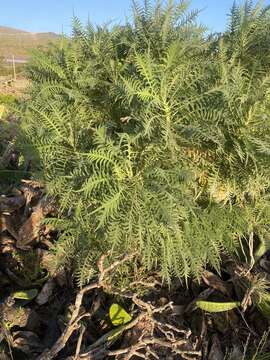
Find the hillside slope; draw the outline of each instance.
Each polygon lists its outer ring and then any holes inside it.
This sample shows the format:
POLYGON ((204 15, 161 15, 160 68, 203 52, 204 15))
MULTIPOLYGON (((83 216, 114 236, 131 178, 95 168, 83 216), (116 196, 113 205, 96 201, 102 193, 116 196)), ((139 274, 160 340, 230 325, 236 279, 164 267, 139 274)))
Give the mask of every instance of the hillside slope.
POLYGON ((11 58, 13 55, 17 58, 27 58, 30 49, 35 48, 39 46, 46 46, 48 43, 56 41, 60 36, 52 32, 42 33, 33 33, 21 30, 3 26, 0 26, 0 57, 11 58))

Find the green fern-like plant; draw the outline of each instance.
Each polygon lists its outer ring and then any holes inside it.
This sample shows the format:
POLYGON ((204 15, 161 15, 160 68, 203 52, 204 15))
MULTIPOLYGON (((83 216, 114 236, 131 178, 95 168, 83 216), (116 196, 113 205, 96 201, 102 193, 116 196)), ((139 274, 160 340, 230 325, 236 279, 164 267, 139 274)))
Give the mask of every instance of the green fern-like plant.
MULTIPOLYGON (((218 271, 222 252, 236 253, 243 239, 249 239, 252 232, 263 238, 268 229, 270 211, 268 203, 269 175, 269 81, 265 65, 259 61, 255 72, 248 54, 239 62, 239 49, 232 47, 233 34, 228 41, 225 35, 214 47, 212 41, 204 36, 202 27, 195 24, 196 13, 187 13, 187 2, 175 3, 171 0, 164 7, 158 0, 154 6, 148 1, 143 8, 134 2, 133 21, 123 26, 103 27, 83 26, 75 19, 72 39, 63 38, 59 45, 45 52, 34 54, 27 71, 33 84, 27 106, 22 111, 22 142, 36 162, 36 168, 47 184, 48 191, 59 198, 59 219, 50 220, 59 230, 60 236, 55 248, 59 266, 72 266, 81 287, 95 272, 95 262, 100 255, 111 249, 112 256, 137 251, 138 260, 146 270, 159 269, 167 282, 174 276, 185 278, 191 276, 200 277, 201 269, 209 264, 218 271)), ((253 19, 255 11, 249 9, 245 16, 253 19)), ((265 31, 268 25, 263 21, 259 31, 265 31)))

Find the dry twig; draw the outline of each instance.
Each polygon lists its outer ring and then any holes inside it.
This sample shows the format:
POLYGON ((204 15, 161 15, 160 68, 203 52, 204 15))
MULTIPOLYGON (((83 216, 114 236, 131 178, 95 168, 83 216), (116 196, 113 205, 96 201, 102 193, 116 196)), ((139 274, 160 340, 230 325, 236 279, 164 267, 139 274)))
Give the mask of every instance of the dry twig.
POLYGON ((129 291, 120 291, 111 287, 106 284, 106 275, 110 274, 114 269, 123 263, 133 258, 134 254, 130 255, 126 255, 119 259, 109 266, 105 268, 104 263, 106 256, 102 256, 98 262, 99 273, 95 282, 81 289, 77 295, 72 315, 66 329, 51 349, 43 352, 37 360, 52 360, 65 346, 72 333, 80 327, 79 321, 87 316, 92 316, 88 313, 81 314, 81 306, 84 295, 92 290, 102 288, 115 295, 122 296, 131 299, 138 309, 140 313, 132 321, 107 333, 101 337, 91 345, 87 347, 85 351, 80 353, 83 334, 81 331, 77 344, 75 356, 69 358, 66 360, 76 360, 91 359, 100 360, 111 357, 130 359, 134 357, 145 359, 153 358, 158 360, 157 350, 161 348, 169 350, 172 355, 191 356, 201 357, 201 352, 194 349, 185 349, 183 348, 191 334, 190 330, 186 330, 180 329, 173 325, 168 323, 162 319, 163 315, 173 311, 173 303, 171 302, 159 307, 155 307, 152 303, 143 301, 135 294, 129 291), (125 331, 135 328, 138 327, 140 335, 135 344, 118 350, 110 350, 111 344, 125 331), (141 329, 140 324, 148 324, 147 328, 141 329))
POLYGON ((99 273, 95 282, 85 287, 80 290, 76 297, 74 308, 71 318, 66 327, 64 331, 56 342, 51 349, 45 351, 39 356, 38 360, 49 360, 54 359, 59 352, 64 348, 67 342, 75 330, 77 330, 80 326, 80 322, 83 318, 91 316, 87 313, 79 315, 83 298, 85 294, 95 289, 102 288, 104 285, 105 276, 112 271, 121 264, 129 260, 134 257, 134 253, 130 255, 125 255, 121 258, 116 261, 106 268, 104 268, 104 263, 106 256, 104 255, 99 259, 98 264, 99 273))

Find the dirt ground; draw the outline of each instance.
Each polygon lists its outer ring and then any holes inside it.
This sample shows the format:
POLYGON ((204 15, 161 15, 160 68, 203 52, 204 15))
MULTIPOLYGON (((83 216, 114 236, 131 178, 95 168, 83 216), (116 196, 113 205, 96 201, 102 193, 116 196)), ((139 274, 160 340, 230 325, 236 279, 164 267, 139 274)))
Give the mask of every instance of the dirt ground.
POLYGON ((29 81, 22 76, 24 75, 18 75, 16 80, 13 79, 9 76, 0 76, 0 94, 11 95, 19 96, 22 94, 29 84, 29 81))

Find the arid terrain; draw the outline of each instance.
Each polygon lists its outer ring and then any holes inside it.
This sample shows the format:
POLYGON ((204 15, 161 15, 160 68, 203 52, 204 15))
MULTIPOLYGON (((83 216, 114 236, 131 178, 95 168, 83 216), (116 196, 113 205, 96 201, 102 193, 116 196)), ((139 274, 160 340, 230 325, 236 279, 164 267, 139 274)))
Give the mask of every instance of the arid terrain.
POLYGON ((33 33, 22 30, 1 26, 0 27, 0 57, 11 60, 13 56, 19 60, 27 59, 29 56, 29 51, 34 48, 47 46, 51 42, 55 42, 59 37, 59 35, 52 33, 33 33))

